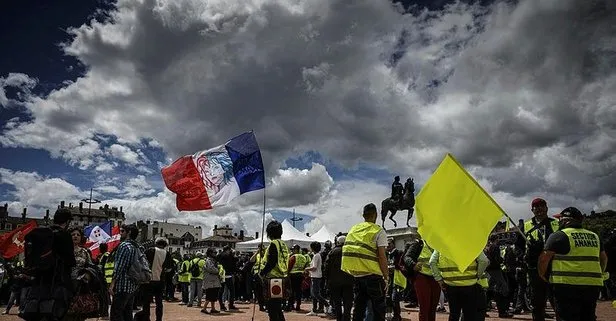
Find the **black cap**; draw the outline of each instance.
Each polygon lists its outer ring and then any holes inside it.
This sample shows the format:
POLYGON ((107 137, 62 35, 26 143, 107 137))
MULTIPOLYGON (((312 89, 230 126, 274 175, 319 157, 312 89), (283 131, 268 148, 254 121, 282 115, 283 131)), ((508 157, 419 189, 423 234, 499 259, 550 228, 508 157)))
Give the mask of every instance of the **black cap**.
POLYGON ((567 207, 569 208, 565 208, 560 214, 560 218, 570 218, 579 219, 583 218, 583 215, 577 208, 573 207, 567 207))

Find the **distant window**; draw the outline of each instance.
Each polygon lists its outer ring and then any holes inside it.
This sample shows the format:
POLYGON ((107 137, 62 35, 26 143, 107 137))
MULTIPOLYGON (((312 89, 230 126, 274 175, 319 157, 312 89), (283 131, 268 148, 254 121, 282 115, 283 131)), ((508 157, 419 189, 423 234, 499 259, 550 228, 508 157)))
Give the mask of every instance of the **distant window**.
POLYGON ((158 228, 157 227, 153 227, 153 233, 152 231, 153 235, 157 235, 158 233, 158 228))
POLYGON ((12 230, 12 224, 10 223, 6 223, 5 228, 8 230, 12 230))
POLYGON ((24 225, 22 224, 18 224, 16 228, 18 229, 22 227, 24 225))

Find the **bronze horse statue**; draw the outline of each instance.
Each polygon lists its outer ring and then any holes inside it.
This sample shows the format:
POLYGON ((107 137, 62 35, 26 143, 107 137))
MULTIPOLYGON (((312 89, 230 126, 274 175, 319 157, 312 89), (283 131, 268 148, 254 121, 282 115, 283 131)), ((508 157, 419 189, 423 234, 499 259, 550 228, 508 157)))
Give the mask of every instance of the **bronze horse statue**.
POLYGON ((388 212, 392 212, 389 218, 394 223, 394 227, 397 227, 397 222, 393 218, 397 212, 403 210, 407 210, 407 227, 411 227, 410 226, 409 222, 412 217, 414 212, 415 198, 414 192, 415 192, 414 182, 412 178, 408 178, 404 185, 404 191, 402 199, 398 203, 390 197, 382 201, 381 213, 382 223, 383 229, 388 212))

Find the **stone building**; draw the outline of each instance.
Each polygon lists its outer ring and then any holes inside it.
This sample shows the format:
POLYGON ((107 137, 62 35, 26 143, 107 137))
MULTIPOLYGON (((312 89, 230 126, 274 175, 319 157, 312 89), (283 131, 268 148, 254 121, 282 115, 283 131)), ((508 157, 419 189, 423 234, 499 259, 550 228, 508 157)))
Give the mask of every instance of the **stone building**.
MULTIPOLYGON (((119 208, 106 205, 90 209, 84 207, 82 201, 75 206, 70 202, 67 207, 65 201, 61 201, 57 208, 68 208, 71 212, 73 216, 73 220, 70 226, 79 226, 84 227, 91 224, 103 223, 107 221, 111 221, 113 226, 122 225, 125 221, 125 215, 121 207, 119 208)), ((0 234, 19 228, 31 220, 35 220, 38 226, 52 224, 53 214, 48 209, 43 217, 32 217, 28 216, 27 208, 24 208, 20 217, 10 216, 8 212, 8 204, 4 204, 0 209, 0 234)))
POLYGON ((173 253, 177 252, 182 255, 189 252, 188 251, 191 245, 194 241, 202 238, 202 230, 201 226, 193 226, 189 224, 183 224, 153 221, 138 221, 137 225, 140 231, 137 241, 146 246, 153 245, 156 237, 164 237, 168 239, 169 243, 167 250, 173 253))
POLYGON ((235 243, 252 240, 255 238, 245 236, 243 229, 238 232, 240 233, 233 233, 232 228, 227 225, 219 227, 220 226, 215 225, 213 231, 213 235, 209 237, 193 242, 190 246, 189 253, 193 254, 199 251, 204 252, 209 248, 213 248, 217 250, 222 250, 222 248, 228 245, 235 249, 235 243))
POLYGON ((37 225, 47 225, 51 220, 49 214, 49 210, 47 210, 46 215, 42 218, 28 217, 27 208, 24 208, 20 217, 9 216, 8 209, 8 204, 4 204, 4 206, 0 207, 0 235, 18 228, 32 220, 36 221, 37 225))

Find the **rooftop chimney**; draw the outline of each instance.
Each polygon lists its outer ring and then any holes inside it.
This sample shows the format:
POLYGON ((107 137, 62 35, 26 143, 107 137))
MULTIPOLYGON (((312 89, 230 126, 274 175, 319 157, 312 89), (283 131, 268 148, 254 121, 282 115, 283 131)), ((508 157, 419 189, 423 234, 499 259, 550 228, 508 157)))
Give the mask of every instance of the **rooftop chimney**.
POLYGON ((104 210, 106 211, 110 208, 109 207, 106 203, 104 206, 104 210))
POLYGON ((255 232, 255 239, 258 239, 259 237, 259 232, 255 232))
POLYGON ((22 216, 22 220, 23 219, 25 220, 27 213, 27 208, 23 208, 22 216))
POLYGON ((80 202, 79 205, 79 212, 82 213, 83 211, 83 202, 80 202))
POLYGON ((61 201, 60 204, 60 208, 64 208, 65 206, 65 201, 61 201))
POLYGON ((45 219, 48 220, 49 220, 50 216, 50 212, 48 208, 46 211, 45 219))
POLYGON ((4 205, 4 209, 7 210, 8 210, 8 203, 5 203, 4 205))
POLYGON ((123 212, 123 208, 121 205, 119 211, 122 212, 123 212))
POLYGON ((72 203, 69 203, 69 208, 72 208, 72 203))
POLYGON ((236 237, 237 239, 238 234, 236 233, 234 233, 234 237, 236 237))
POLYGON ((244 238, 244 231, 242 230, 240 230, 239 237, 240 240, 243 240, 244 238))
POLYGON ((310 237, 310 233, 306 233, 306 236, 310 237))
POLYGON ((214 230, 217 230, 217 225, 214 225, 214 230))

